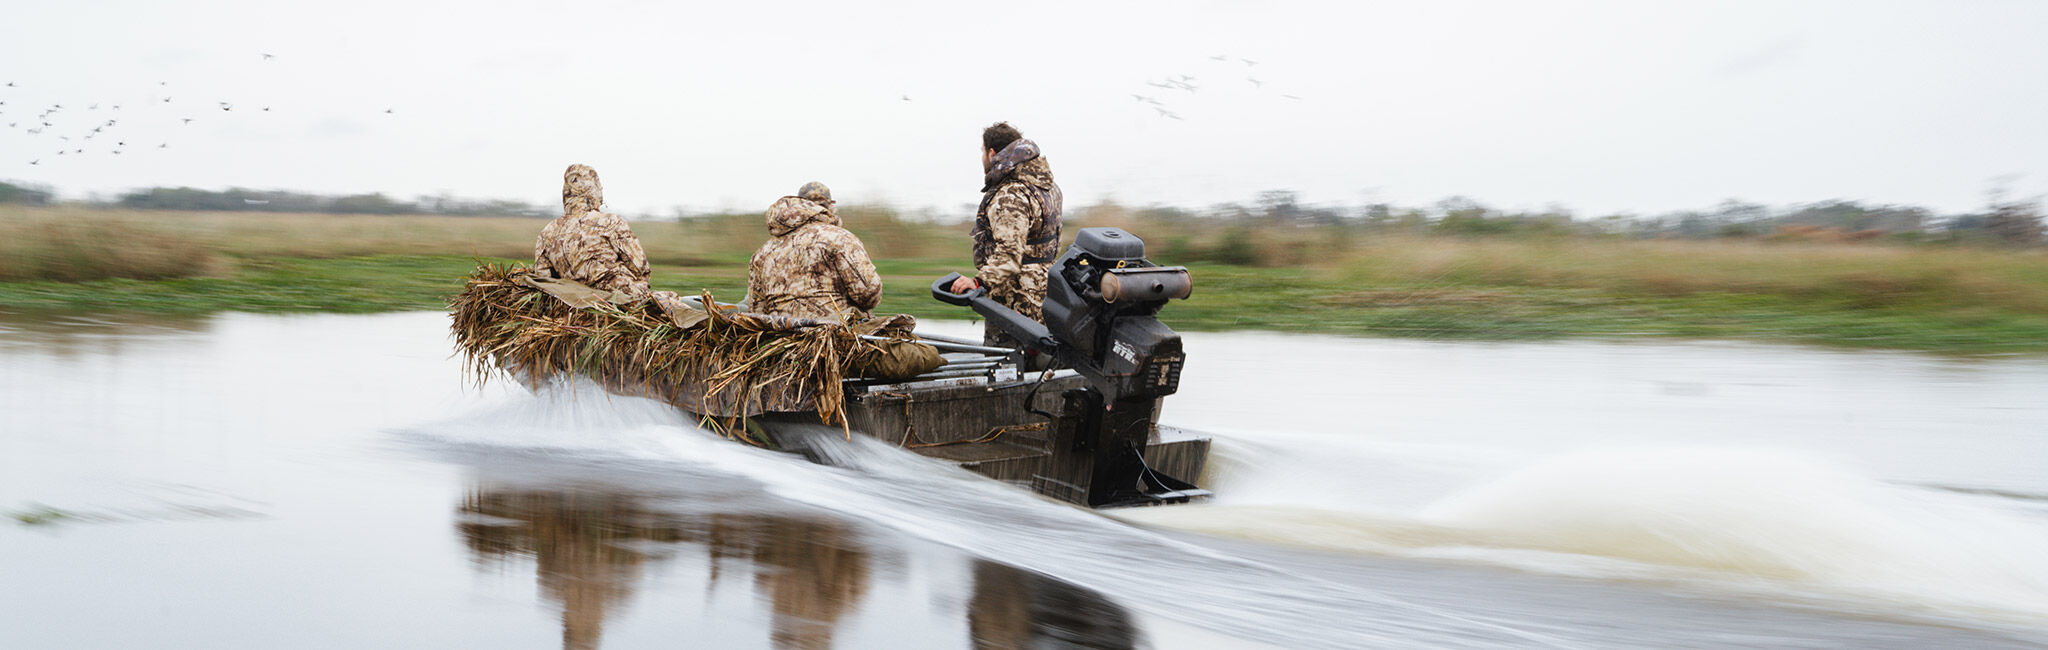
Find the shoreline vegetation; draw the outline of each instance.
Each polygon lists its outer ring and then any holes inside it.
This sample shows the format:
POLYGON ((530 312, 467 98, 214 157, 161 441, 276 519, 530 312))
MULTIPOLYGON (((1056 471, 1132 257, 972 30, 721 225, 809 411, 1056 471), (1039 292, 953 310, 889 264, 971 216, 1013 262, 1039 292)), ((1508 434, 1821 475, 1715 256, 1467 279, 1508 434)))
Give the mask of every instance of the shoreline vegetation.
MULTIPOLYGON (((1310 223, 1191 218, 1099 205, 1070 211, 1066 228, 1119 225, 1144 238, 1154 262, 1190 266, 1196 281, 1194 296, 1162 311, 1162 321, 1180 330, 1261 330, 1412 338, 1504 341, 1597 337, 1728 339, 1962 354, 2048 354, 2048 250, 1924 242, 1895 237, 1838 237, 1793 229, 1788 236, 1687 239, 1516 230, 1452 234, 1339 222, 1310 223)), ((124 210, 98 207, 0 205, 0 312, 96 311, 183 315, 221 311, 358 313, 442 309, 478 261, 526 263, 543 220, 537 218, 124 210)), ((870 250, 887 287, 878 312, 965 320, 973 314, 928 298, 929 281, 949 271, 968 269, 966 224, 917 221, 881 207, 845 205, 841 216, 870 250)), ((757 213, 632 223, 654 265, 654 288, 737 300, 743 293, 748 259, 767 236, 757 213)))

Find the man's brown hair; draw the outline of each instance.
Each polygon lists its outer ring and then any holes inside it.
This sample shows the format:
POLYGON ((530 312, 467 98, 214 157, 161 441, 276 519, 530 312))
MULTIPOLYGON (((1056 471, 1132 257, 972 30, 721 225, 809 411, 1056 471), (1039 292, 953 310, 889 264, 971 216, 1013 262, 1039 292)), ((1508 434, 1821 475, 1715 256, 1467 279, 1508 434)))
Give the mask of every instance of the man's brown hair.
POLYGON ((1000 151, 1012 143, 1022 138, 1021 132, 1006 122, 998 122, 986 128, 982 135, 982 142, 985 149, 1000 151))

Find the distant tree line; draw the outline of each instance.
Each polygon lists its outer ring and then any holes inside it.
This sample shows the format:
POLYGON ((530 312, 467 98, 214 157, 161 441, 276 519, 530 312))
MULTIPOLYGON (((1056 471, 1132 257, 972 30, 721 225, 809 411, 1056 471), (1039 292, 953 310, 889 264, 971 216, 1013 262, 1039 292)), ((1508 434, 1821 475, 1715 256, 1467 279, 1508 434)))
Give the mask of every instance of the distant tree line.
MULTIPOLYGON (((1995 190, 1985 210, 1943 215, 1922 207, 1903 205, 1871 205, 1855 201, 1833 200, 1777 208, 1731 199, 1708 209, 1677 211, 1648 216, 1624 215, 1581 217, 1558 205, 1539 210, 1501 210, 1464 197, 1451 197, 1423 207, 1373 203, 1353 207, 1305 204, 1296 191, 1262 191, 1251 202, 1218 204, 1201 209, 1166 206, 1127 208, 1109 203, 1069 211, 1084 219, 1092 211, 1107 210, 1164 223, 1182 221, 1240 229, 1269 227, 1328 228, 1343 236, 1380 233, 1465 236, 1588 236, 1650 238, 1791 240, 1855 242, 1872 241, 1992 244, 2027 247, 2048 245, 2048 230, 2039 200, 2010 200, 1995 190)), ((553 217, 557 209, 504 199, 465 199, 442 195, 400 200, 379 193, 333 196, 275 190, 170 188, 158 187, 129 192, 101 205, 150 210, 553 217)), ((50 189, 0 182, 0 203, 43 205, 55 200, 50 189)))
POLYGON ((0 181, 0 204, 47 205, 52 199, 54 195, 48 188, 24 186, 0 181))
POLYGON ((338 196, 330 196, 275 190, 256 190, 237 188, 215 191, 184 187, 170 188, 156 187, 125 193, 111 203, 120 207, 148 210, 225 211, 363 214, 427 214, 465 216, 555 216, 555 212, 527 203, 501 199, 479 200, 460 199, 444 195, 419 197, 408 202, 378 193, 338 196))
POLYGON ((1496 209, 1464 197, 1450 197, 1427 207, 1405 207, 1382 203, 1353 206, 1316 206, 1305 204, 1292 191, 1267 191, 1250 203, 1224 203, 1200 210, 1159 206, 1127 210, 1117 206, 1107 206, 1140 218, 1164 222, 1195 221, 1241 228, 1271 227, 1330 228, 1359 233, 1472 236, 1588 236, 1649 238, 1794 240, 1857 242, 1869 240, 1995 244, 2022 246, 2048 245, 2048 231, 2039 201, 2007 201, 1997 194, 1982 212, 1943 215, 1918 206, 1870 205, 1855 201, 1833 200, 1778 208, 1730 199, 1709 209, 1678 211, 1649 216, 1621 215, 1583 218, 1562 207, 1515 211, 1496 209))

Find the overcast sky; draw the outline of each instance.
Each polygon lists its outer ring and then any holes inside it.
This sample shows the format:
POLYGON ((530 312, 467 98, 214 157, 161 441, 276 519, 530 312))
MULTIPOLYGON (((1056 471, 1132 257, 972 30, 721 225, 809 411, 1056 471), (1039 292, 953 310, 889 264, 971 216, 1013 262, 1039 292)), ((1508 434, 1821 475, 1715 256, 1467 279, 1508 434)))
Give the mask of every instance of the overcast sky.
POLYGON ((1837 198, 1975 211, 1995 178, 2006 176, 2017 195, 2048 194, 2048 3, 2031 1, 1855 2, 1142 3, 572 2, 153 2, 9 2, 0 35, 0 119, 0 178, 49 184, 69 196, 161 185, 499 197, 557 204, 561 169, 575 161, 598 168, 615 211, 760 209, 809 180, 826 181, 842 201, 884 201, 956 211, 979 198, 978 129, 1008 119, 1042 145, 1073 205, 1097 200, 1201 206, 1291 188, 1312 202, 1425 204, 1456 194, 1508 209, 1565 205, 1583 216, 1706 207, 1731 197, 1777 205, 1837 198), (1155 87, 1189 75, 1195 91, 1155 87), (1155 98, 1176 120, 1131 95, 1155 98))

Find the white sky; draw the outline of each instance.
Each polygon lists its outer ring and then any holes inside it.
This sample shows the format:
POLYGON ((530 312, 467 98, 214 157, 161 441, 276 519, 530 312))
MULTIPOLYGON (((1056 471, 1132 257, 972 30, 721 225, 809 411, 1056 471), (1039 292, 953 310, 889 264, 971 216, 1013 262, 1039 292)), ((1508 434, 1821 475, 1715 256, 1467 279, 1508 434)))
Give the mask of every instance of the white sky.
POLYGON ((956 211, 979 198, 978 129, 1006 118, 1043 146, 1073 206, 1108 196, 1130 204, 1248 201, 1261 189, 1297 189, 1311 202, 1425 204, 1455 194, 1507 209, 1562 204, 1584 215, 1707 207, 1729 197, 1780 205, 1834 198, 1919 204, 1950 212, 1980 209, 1992 178, 2011 174, 2017 195, 2048 194, 2048 3, 2030 1, 1321 3, 794 2, 462 3, 353 1, 340 3, 51 1, 9 3, 0 21, 1 116, 0 178, 50 184, 70 196, 159 185, 504 198, 556 204, 561 170, 574 161, 598 167, 614 210, 759 209, 811 179, 827 182, 841 201, 884 201, 956 211), (1195 93, 1146 85, 1180 73, 1195 76, 1195 93), (51 103, 64 105, 41 136, 24 132, 51 103), (1165 119, 1130 94, 1155 96, 1185 120, 1165 119), (81 136, 109 118, 120 122, 88 143, 81 136))

